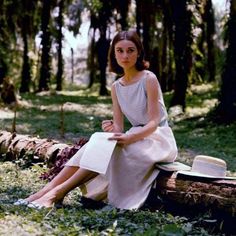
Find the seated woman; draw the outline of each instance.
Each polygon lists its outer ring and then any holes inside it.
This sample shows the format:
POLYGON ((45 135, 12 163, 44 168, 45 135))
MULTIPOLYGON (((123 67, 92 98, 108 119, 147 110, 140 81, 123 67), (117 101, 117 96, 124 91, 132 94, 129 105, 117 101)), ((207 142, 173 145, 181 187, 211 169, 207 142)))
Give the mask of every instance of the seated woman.
MULTIPOLYGON (((99 175, 86 169, 80 168, 80 160, 83 154, 86 144, 69 160, 64 168, 55 178, 39 191, 25 199, 24 202, 30 205, 48 207, 52 207, 54 203, 62 201, 66 194, 75 188, 81 186, 89 180, 99 178, 96 185, 95 183, 92 188, 87 189, 87 196, 92 196, 89 192, 96 190, 96 199, 101 200, 105 197, 108 204, 121 209, 137 209, 143 205, 159 172, 155 167, 156 162, 172 162, 176 159, 177 153, 177 149, 175 139, 171 128, 168 126, 167 115, 160 86, 155 75, 147 69, 148 65, 144 58, 144 52, 142 43, 136 32, 132 31, 123 31, 116 34, 110 46, 109 53, 109 66, 111 71, 116 73, 121 77, 112 84, 111 91, 113 110, 113 119, 102 121, 102 130, 105 132, 113 132, 111 140, 116 140, 117 144, 113 152, 106 174, 103 176, 99 175), (124 131, 124 118, 126 117, 132 126, 129 130, 124 131)), ((96 150, 94 150, 94 156, 96 156, 96 150)))

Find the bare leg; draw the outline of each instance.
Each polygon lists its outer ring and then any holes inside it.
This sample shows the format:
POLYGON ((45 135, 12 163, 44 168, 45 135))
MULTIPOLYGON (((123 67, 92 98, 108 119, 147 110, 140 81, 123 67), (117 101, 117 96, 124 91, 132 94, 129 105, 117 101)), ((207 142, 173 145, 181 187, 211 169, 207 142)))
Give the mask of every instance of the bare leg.
POLYGON ((65 166, 54 179, 45 185, 42 189, 35 193, 31 195, 28 198, 24 199, 30 202, 34 201, 39 198, 41 197, 48 192, 57 186, 61 184, 72 176, 79 168, 80 167, 70 166, 65 166))
POLYGON ((70 177, 65 181, 60 184, 57 185, 48 192, 45 194, 40 198, 33 202, 35 202, 46 207, 50 207, 55 203, 61 200, 65 197, 65 195, 78 186, 84 183, 97 175, 97 173, 89 171, 89 170, 82 169, 80 168, 70 177))

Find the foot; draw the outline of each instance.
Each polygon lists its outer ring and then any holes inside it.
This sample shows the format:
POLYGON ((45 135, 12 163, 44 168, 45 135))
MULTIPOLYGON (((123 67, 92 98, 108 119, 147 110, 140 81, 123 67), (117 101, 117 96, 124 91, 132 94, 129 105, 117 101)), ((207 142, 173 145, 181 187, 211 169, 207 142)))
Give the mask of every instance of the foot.
POLYGON ((31 195, 25 199, 23 200, 30 202, 32 202, 40 198, 45 194, 48 192, 46 191, 40 191, 38 192, 37 192, 31 195))
POLYGON ((56 205, 60 203, 61 205, 64 198, 64 195, 62 194, 58 191, 54 189, 44 195, 40 198, 39 198, 34 201, 32 201, 32 203, 38 205, 42 207, 49 208, 54 207, 52 206, 56 205))
POLYGON ((18 199, 17 201, 13 203, 13 205, 18 206, 26 206, 30 203, 40 198, 45 194, 41 191, 42 192, 38 192, 34 194, 33 194, 28 197, 24 199, 18 199))

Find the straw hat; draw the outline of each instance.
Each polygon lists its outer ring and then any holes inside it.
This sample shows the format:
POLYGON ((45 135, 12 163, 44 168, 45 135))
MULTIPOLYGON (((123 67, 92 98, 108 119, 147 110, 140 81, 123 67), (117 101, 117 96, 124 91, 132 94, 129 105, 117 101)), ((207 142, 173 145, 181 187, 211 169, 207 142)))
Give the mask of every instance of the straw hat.
POLYGON ((191 170, 186 170, 178 171, 177 174, 188 175, 188 176, 199 177, 207 178, 222 179, 236 179, 236 177, 226 176, 227 167, 225 161, 221 159, 209 156, 201 155, 199 155, 194 158, 193 163, 191 170))

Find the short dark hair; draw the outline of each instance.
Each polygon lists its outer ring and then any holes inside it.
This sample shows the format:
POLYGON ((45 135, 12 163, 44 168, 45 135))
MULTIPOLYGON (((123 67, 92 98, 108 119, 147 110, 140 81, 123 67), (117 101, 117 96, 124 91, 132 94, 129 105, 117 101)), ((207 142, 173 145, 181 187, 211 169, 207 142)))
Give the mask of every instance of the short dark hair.
POLYGON ((140 39, 140 38, 136 32, 137 31, 120 31, 122 32, 118 32, 114 37, 110 46, 108 55, 109 67, 109 71, 114 72, 117 74, 121 75, 124 74, 123 68, 119 66, 116 60, 115 55, 115 46, 119 41, 123 40, 127 40, 131 41, 136 45, 138 52, 139 57, 138 55, 137 61, 135 65, 137 70, 140 71, 141 71, 148 68, 149 66, 148 62, 144 60, 144 50, 143 45, 140 39))

